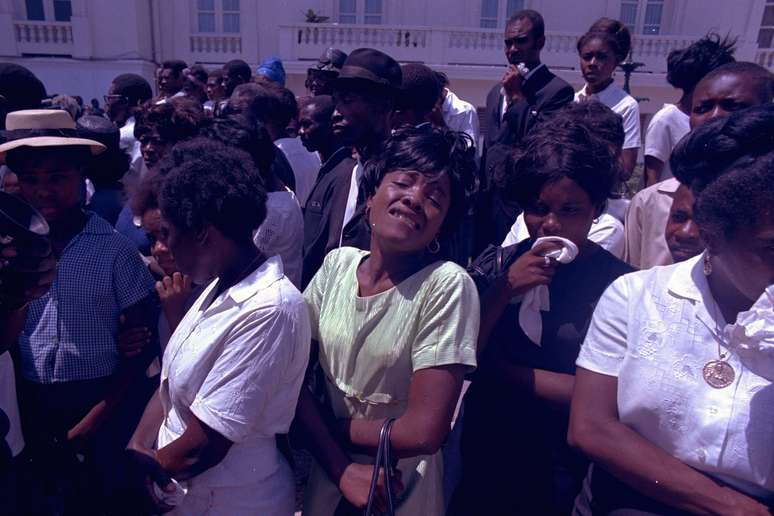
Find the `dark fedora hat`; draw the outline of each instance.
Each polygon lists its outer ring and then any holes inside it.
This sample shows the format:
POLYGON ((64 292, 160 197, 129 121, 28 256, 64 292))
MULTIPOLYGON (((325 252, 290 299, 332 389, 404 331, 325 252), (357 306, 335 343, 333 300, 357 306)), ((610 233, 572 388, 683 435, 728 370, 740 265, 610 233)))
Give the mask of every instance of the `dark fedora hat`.
POLYGON ((378 50, 369 48, 361 48, 351 52, 342 65, 339 75, 334 84, 334 88, 343 87, 348 83, 355 81, 368 83, 398 92, 402 85, 402 72, 399 64, 390 56, 378 50))
POLYGON ((338 73, 348 57, 346 53, 338 49, 332 48, 328 48, 320 57, 315 66, 316 70, 333 72, 338 73))

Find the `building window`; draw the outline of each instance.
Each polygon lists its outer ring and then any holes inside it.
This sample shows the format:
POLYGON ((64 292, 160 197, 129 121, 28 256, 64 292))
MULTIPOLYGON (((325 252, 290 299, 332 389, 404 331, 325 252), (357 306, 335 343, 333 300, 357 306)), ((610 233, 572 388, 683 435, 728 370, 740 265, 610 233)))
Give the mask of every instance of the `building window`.
POLYGON ((228 33, 240 33, 240 4, 239 0, 223 0, 223 32, 228 33))
POLYGON ((198 32, 203 33, 207 33, 216 32, 216 23, 215 0, 197 0, 197 24, 198 32))
POLYGON ((54 14, 54 20, 62 22, 67 22, 71 21, 72 13, 72 8, 70 0, 53 0, 54 14))
POLYGON ((43 0, 26 0, 26 6, 27 18, 28 20, 41 21, 45 20, 45 15, 44 11, 43 0))
POLYGON ((758 37, 758 48, 774 48, 774 0, 767 0, 758 37))
POLYGON ((351 24, 360 23, 376 25, 383 23, 383 0, 339 0, 338 5, 338 19, 339 23, 351 24))
POLYGON ((240 15, 240 0, 196 0, 196 30, 200 33, 239 33, 241 30, 240 15))
POLYGON ((524 9, 525 5, 524 0, 482 0, 481 7, 480 28, 496 28, 504 26, 508 19, 515 13, 524 9))
POLYGON ((664 6, 663 1, 653 0, 648 0, 646 5, 643 24, 641 33, 644 34, 656 35, 660 33, 661 24, 664 6))
POLYGON ((621 0, 620 19, 629 29, 633 33, 649 35, 655 35, 660 34, 664 8, 664 0, 621 0))

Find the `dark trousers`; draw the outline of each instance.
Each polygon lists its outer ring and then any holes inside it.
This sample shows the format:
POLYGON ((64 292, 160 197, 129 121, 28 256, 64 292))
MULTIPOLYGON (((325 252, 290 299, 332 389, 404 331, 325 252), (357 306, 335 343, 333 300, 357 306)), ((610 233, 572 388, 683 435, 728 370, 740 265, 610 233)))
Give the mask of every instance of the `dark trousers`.
POLYGON ((79 422, 103 397, 110 382, 110 377, 91 380, 50 384, 39 384, 23 380, 19 382, 19 398, 22 423, 26 445, 19 474, 21 488, 19 497, 20 513, 34 516, 75 515, 132 514, 126 501, 131 498, 131 489, 134 483, 130 482, 124 450, 157 383, 149 379, 136 383, 114 413, 97 431, 93 439, 77 454, 66 439, 67 431, 79 422))

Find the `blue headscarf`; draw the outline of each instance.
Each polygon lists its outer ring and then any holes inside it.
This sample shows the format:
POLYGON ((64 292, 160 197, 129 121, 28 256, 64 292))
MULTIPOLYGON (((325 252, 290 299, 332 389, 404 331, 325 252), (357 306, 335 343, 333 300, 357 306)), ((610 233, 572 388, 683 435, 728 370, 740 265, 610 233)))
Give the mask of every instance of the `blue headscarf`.
POLYGON ((256 76, 263 76, 272 81, 284 87, 285 85, 286 74, 280 57, 272 56, 258 65, 256 72, 256 76))

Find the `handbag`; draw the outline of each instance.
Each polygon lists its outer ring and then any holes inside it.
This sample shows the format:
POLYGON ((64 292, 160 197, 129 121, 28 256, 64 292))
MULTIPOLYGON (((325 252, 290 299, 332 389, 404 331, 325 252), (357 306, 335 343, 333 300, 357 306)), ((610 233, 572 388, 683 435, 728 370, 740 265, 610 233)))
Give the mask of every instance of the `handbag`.
POLYGON ((391 481, 390 481, 394 474, 394 469, 392 459, 390 439, 392 425, 394 424, 396 418, 388 418, 384 422, 381 428, 368 499, 367 506, 363 516, 373 516, 373 506, 377 488, 379 473, 380 469, 384 469, 385 487, 387 498, 387 515, 391 516, 395 516, 394 498, 391 481))

